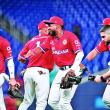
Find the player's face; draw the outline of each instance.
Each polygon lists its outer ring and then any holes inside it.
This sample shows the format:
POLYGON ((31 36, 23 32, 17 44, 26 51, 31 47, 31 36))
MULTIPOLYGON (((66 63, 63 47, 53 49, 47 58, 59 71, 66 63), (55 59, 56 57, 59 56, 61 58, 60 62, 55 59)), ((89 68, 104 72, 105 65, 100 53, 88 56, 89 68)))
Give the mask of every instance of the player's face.
POLYGON ((102 38, 102 40, 106 43, 110 42, 110 30, 103 32, 100 33, 100 34, 102 38))
POLYGON ((46 34, 50 33, 49 32, 48 27, 46 27, 45 30, 46 34))
POLYGON ((50 24, 48 28, 49 33, 48 34, 52 36, 56 36, 56 24, 50 24))
POLYGON ((43 27, 42 31, 44 34, 48 34, 49 30, 48 32, 48 27, 44 28, 43 27))

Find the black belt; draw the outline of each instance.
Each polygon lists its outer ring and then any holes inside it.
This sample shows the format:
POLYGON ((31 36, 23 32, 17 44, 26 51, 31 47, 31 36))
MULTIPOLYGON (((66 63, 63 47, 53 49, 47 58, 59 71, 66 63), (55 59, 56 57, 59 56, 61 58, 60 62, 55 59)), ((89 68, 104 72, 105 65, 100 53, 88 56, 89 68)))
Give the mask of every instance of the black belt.
POLYGON ((65 70, 71 68, 73 66, 71 65, 67 66, 61 67, 58 69, 62 70, 65 70))

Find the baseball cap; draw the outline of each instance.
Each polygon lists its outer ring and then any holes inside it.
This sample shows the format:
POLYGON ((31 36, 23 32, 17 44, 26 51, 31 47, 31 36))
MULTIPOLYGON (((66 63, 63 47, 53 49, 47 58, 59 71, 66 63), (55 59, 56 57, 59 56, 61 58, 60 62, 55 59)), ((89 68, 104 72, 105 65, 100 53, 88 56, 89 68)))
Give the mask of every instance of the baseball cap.
POLYGON ((62 26, 63 24, 63 19, 59 18, 61 17, 53 16, 53 18, 52 16, 48 22, 44 22, 44 23, 49 24, 57 24, 62 26))
POLYGON ((38 30, 40 30, 44 28, 49 27, 48 24, 43 23, 47 21, 48 22, 50 20, 44 20, 40 22, 38 26, 38 30))
POLYGON ((110 25, 110 18, 106 18, 104 19, 102 24, 99 24, 99 26, 110 25))

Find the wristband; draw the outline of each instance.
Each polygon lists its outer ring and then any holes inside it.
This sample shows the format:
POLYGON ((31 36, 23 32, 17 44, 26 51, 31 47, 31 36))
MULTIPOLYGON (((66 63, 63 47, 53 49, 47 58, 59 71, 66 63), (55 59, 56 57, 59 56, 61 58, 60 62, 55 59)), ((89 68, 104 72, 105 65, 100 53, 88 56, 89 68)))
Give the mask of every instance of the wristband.
POLYGON ((32 52, 35 54, 38 52, 34 49, 32 49, 32 52))
POLYGON ((25 64, 28 65, 29 59, 28 57, 27 60, 25 64))
POLYGON ((81 63, 85 66, 89 61, 86 57, 81 63))
POLYGON ((99 77, 101 78, 102 82, 105 82, 105 78, 104 80, 103 76, 99 77))

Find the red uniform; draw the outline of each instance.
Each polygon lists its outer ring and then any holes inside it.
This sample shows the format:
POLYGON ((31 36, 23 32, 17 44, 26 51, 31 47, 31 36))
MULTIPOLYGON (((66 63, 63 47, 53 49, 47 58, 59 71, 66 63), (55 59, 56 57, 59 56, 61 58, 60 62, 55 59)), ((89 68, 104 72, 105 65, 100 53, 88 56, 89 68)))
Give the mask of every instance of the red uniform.
MULTIPOLYGON (((103 41, 101 41, 96 48, 95 48, 98 53, 108 51, 110 51, 110 44, 106 45, 107 44, 103 41)), ((110 98, 108 97, 110 94, 110 85, 107 85, 103 95, 103 101, 106 105, 110 107, 110 98)))
POLYGON ((110 51, 110 44, 106 45, 107 44, 103 41, 101 41, 96 48, 95 48, 98 53, 106 51, 110 51))
POLYGON ((41 45, 42 50, 45 52, 46 50, 50 50, 51 48, 53 56, 55 62, 57 66, 61 67, 69 65, 73 65, 76 55, 77 52, 82 51, 82 47, 80 43, 78 37, 77 39, 76 35, 71 32, 65 30, 61 38, 59 39, 58 39, 55 37, 49 36, 47 40, 42 44, 41 45))
POLYGON ((13 58, 11 49, 9 41, 0 36, 0 73, 5 73, 5 60, 13 58))
MULTIPOLYGON (((27 68, 30 67, 41 67, 49 69, 51 71, 53 69, 54 61, 51 59, 53 59, 52 56, 52 51, 50 50, 48 51, 44 54, 45 53, 40 53, 39 55, 31 56, 29 58, 29 62, 27 68)), ((36 36, 26 43, 26 44, 22 50, 19 55, 22 59, 25 59, 25 56, 28 51, 36 47, 40 46, 40 44, 44 42, 46 38, 48 38, 49 35, 44 34, 40 34, 36 36)))

